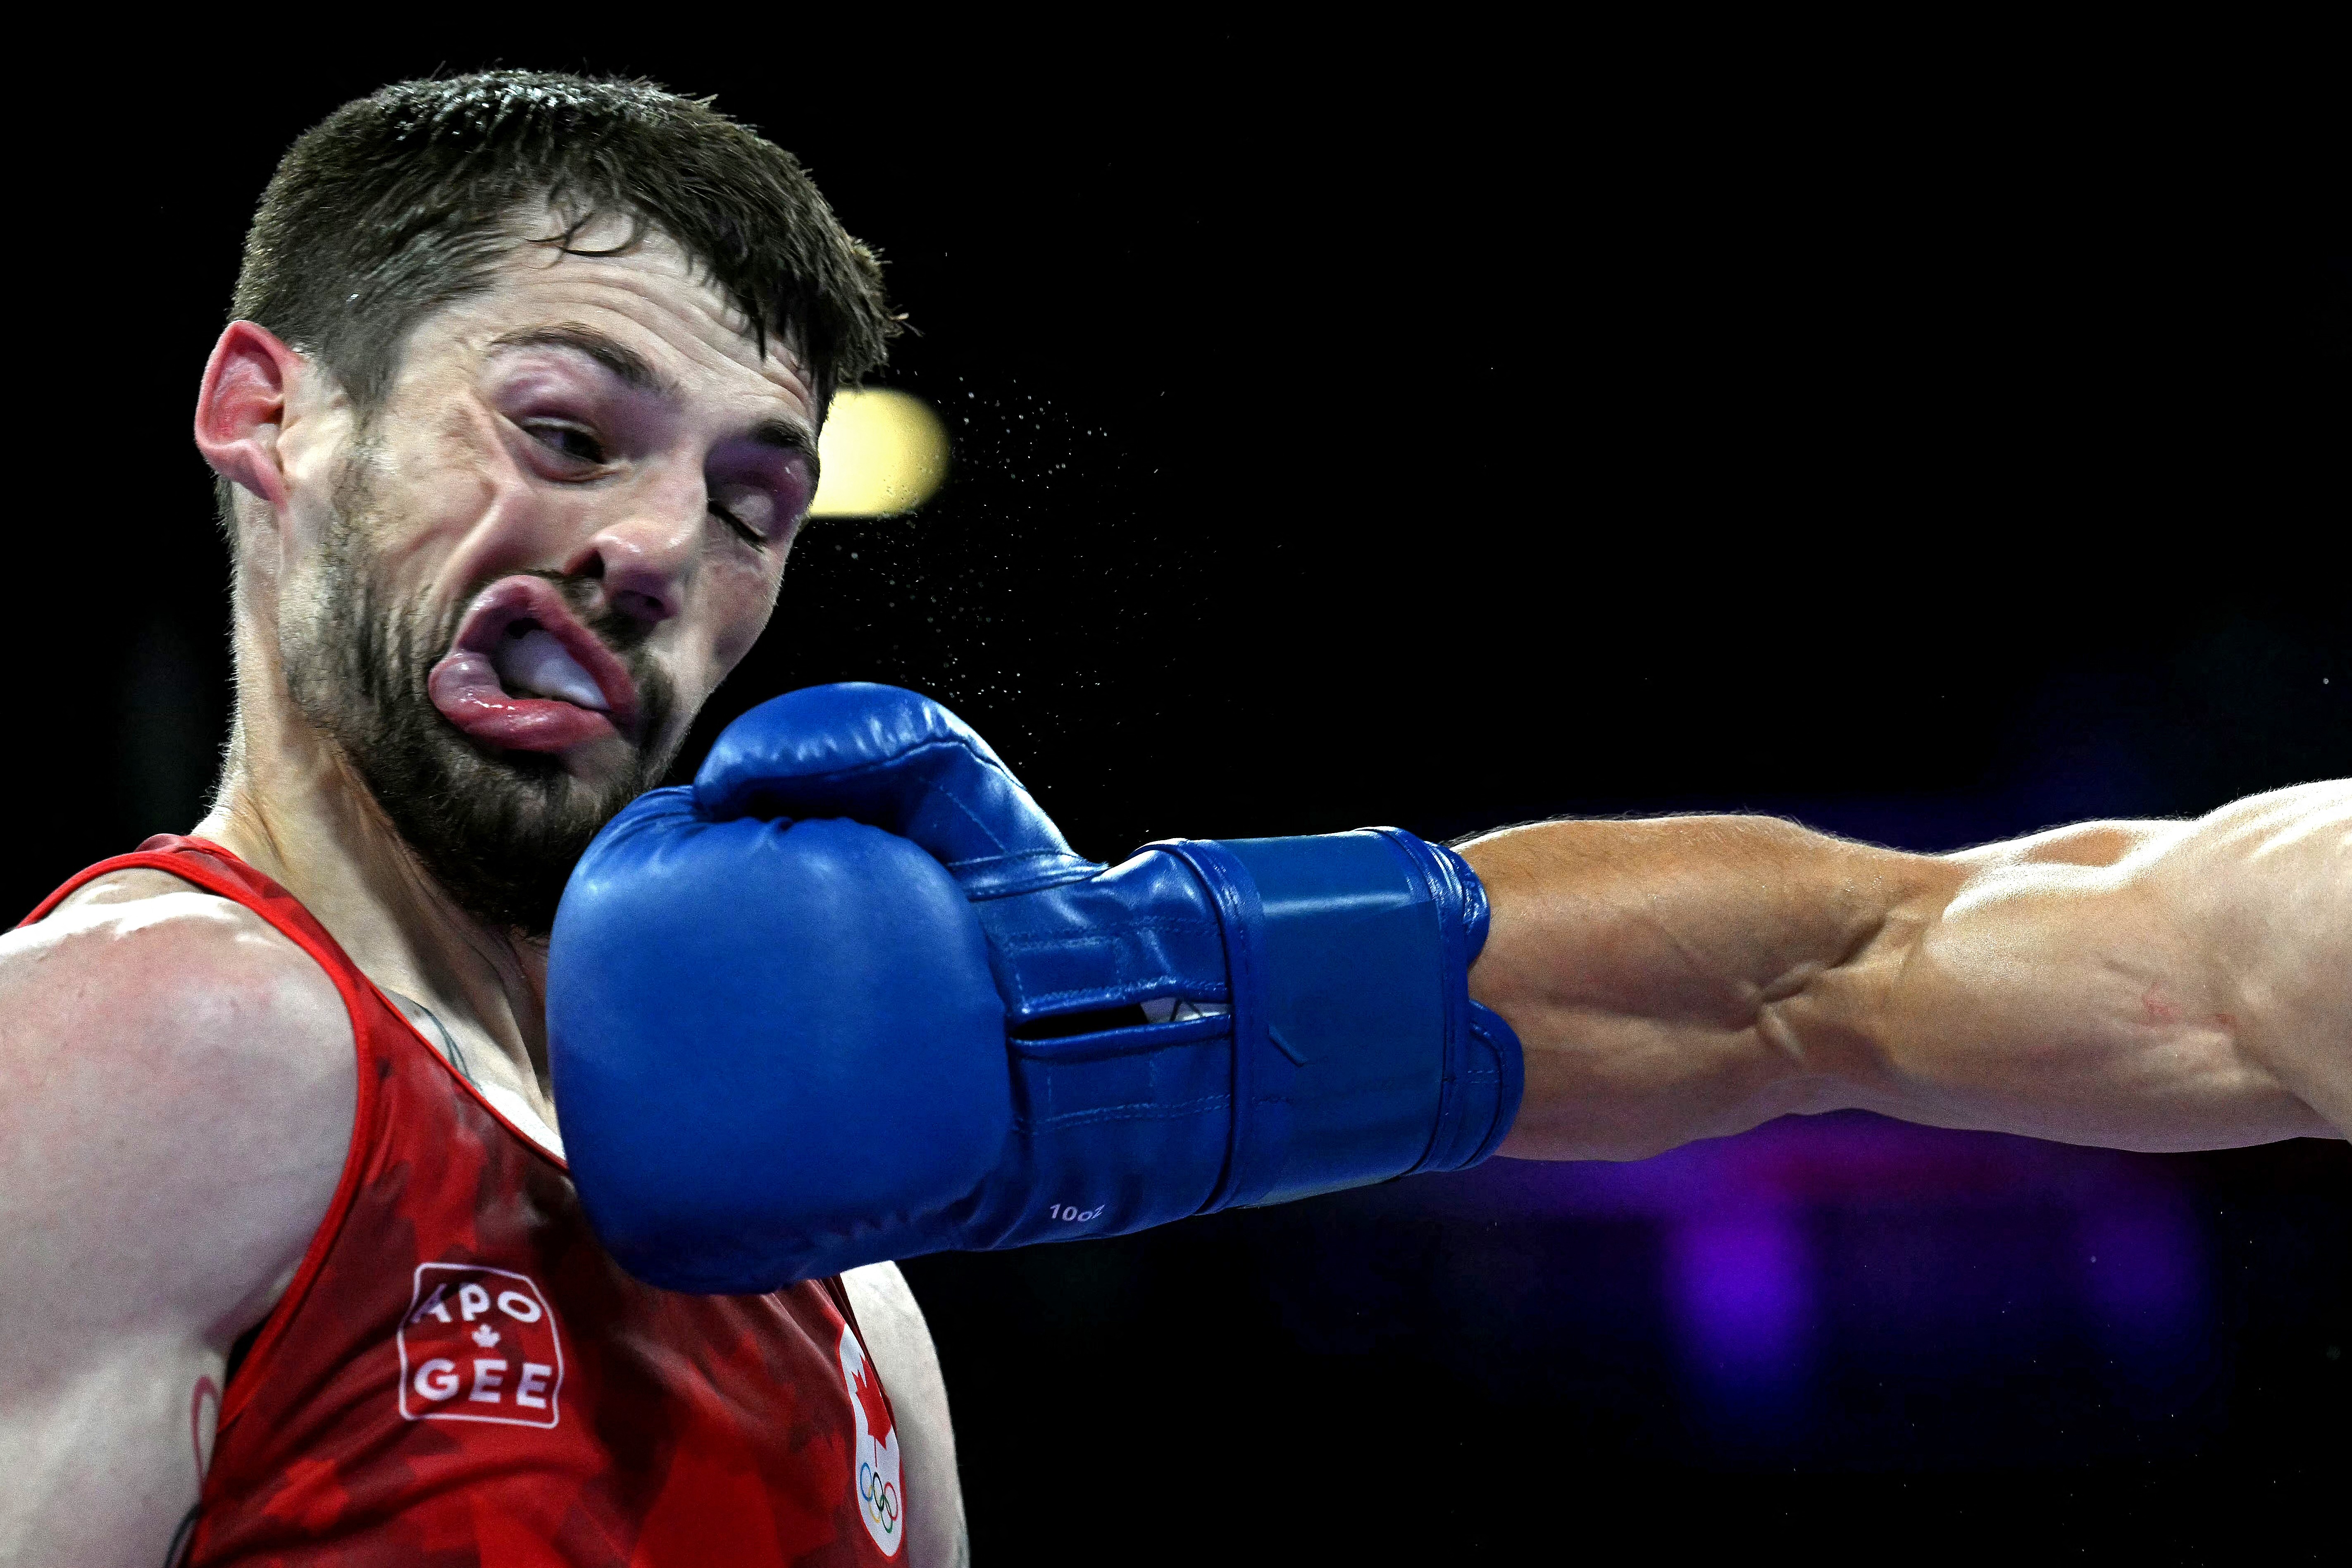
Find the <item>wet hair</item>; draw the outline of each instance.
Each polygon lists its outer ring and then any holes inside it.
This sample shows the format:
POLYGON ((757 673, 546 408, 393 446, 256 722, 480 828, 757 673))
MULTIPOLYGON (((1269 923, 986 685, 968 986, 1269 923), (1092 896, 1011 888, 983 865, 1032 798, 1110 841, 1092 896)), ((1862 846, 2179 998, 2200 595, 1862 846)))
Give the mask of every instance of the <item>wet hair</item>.
POLYGON ((675 240, 734 306, 762 353, 788 346, 811 371, 819 399, 879 367, 899 323, 887 307, 876 254, 845 233, 794 157, 701 100, 682 98, 649 82, 505 69, 455 78, 403 81, 342 106, 293 143, 267 187, 247 237, 232 309, 326 364, 364 416, 382 406, 409 329, 433 310, 486 288, 500 256, 532 242, 590 255, 572 242, 601 217, 626 217, 634 242, 649 227, 675 240))

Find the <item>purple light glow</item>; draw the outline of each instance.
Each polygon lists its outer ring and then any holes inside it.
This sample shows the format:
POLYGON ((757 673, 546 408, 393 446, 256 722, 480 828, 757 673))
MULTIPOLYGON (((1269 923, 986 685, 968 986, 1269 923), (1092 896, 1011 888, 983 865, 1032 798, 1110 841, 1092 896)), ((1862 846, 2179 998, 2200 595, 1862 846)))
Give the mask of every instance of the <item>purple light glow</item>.
POLYGON ((1687 1368, 1698 1382, 1727 1393, 1762 1393, 1802 1383, 1813 1310, 1812 1264, 1795 1215, 1771 1209, 1683 1222, 1672 1227, 1666 1238, 1669 1290, 1687 1368))
POLYGON ((1870 1211, 2052 1200, 2082 1213, 2175 1204, 2180 1183, 2165 1169, 2164 1158, 2081 1147, 2000 1134, 1920 1128, 1855 1111, 1816 1117, 1787 1117, 1737 1137, 1699 1142, 1647 1160, 1623 1163, 1495 1160, 1473 1172, 1427 1178, 1391 1190, 1417 1210, 1486 1219, 1496 1212, 1580 1217, 1641 1217, 1674 1221, 1710 1219, 1734 1210, 1777 1207, 1870 1211))
MULTIPOLYGON (((1738 1137, 1695 1143, 1646 1161, 1616 1163, 1495 1161, 1477 1170, 1370 1190, 1356 1202, 1481 1225, 1559 1222, 1559 1235, 1622 1233, 1629 1220, 1654 1236, 1658 1271, 1648 1284, 1684 1387, 1685 1418, 1722 1458, 1809 1452, 1826 1413, 1862 1400, 1879 1436, 1852 1451, 1854 1462, 1889 1462, 1933 1445, 1936 1417, 1906 1414, 1907 1398, 1934 1413, 1966 1405, 1989 1380, 2047 1378, 2071 1363, 2104 1384, 2112 1407, 2139 1420, 2171 1419, 2210 1369, 2215 1354, 2202 1227, 2188 1195, 2191 1173, 2166 1157, 2079 1147, 1999 1134, 1915 1127, 1860 1113, 1784 1119, 1738 1137)), ((1628 1280, 1625 1300, 1639 1300, 1645 1286, 1628 1280)))
POLYGON ((2079 1216, 2076 1232, 2078 1288, 2096 1340, 2107 1353, 2110 1373, 2124 1384, 2149 1387, 2166 1385, 2196 1365, 2195 1347, 2205 1335, 2208 1315, 2200 1238, 2193 1219, 2179 1203, 2145 1202, 2089 1210, 2079 1216))

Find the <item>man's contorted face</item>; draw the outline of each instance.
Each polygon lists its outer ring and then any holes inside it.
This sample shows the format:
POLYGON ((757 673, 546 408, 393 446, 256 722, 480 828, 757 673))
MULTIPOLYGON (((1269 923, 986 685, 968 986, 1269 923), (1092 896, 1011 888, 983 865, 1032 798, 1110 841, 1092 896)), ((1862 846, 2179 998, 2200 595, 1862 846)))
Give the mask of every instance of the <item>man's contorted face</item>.
POLYGON ((463 906, 490 921, 544 931, 572 863, 604 820, 664 774, 698 709, 757 637, 776 600, 785 557, 815 487, 816 397, 807 371, 789 353, 759 352, 724 296, 699 278, 680 248, 655 233, 614 255, 576 254, 626 239, 626 224, 574 237, 575 253, 522 244, 502 262, 495 287, 432 313, 410 333, 384 405, 366 421, 346 416, 288 501, 301 550, 279 592, 278 641, 292 698, 303 719, 338 742, 399 832, 463 906))

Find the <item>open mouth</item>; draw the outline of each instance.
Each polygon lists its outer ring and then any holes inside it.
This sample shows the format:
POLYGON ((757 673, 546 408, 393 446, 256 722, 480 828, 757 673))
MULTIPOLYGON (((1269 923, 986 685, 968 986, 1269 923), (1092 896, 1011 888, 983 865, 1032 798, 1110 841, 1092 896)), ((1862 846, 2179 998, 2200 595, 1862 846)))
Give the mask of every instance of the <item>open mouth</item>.
POLYGON ((535 576, 504 578, 480 594, 461 622, 449 652, 432 668, 426 688, 436 709, 462 731, 481 743, 507 750, 556 752, 615 735, 635 740, 637 720, 635 686, 616 657, 581 622, 551 584, 535 576))

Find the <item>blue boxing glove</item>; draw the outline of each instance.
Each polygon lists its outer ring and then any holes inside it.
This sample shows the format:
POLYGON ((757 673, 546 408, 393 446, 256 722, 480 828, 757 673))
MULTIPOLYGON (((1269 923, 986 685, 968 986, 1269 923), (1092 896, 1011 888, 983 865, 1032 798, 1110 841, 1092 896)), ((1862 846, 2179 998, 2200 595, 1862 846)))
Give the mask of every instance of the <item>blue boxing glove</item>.
POLYGON ((547 993, 551 1063, 573 1174, 592 1221, 619 1260, 647 1280, 675 1289, 740 1293, 918 1253, 1122 1233, 1230 1206, 1269 1203, 1484 1160, 1507 1132, 1521 1097, 1521 1049, 1506 1023, 1465 994, 1488 919, 1483 889, 1458 855, 1392 828, 1280 839, 1161 842, 1111 868, 1081 858, 982 739, 940 705, 897 688, 852 684, 808 689, 762 704, 722 733, 692 787, 649 793, 608 824, 574 870, 554 928, 547 993))

